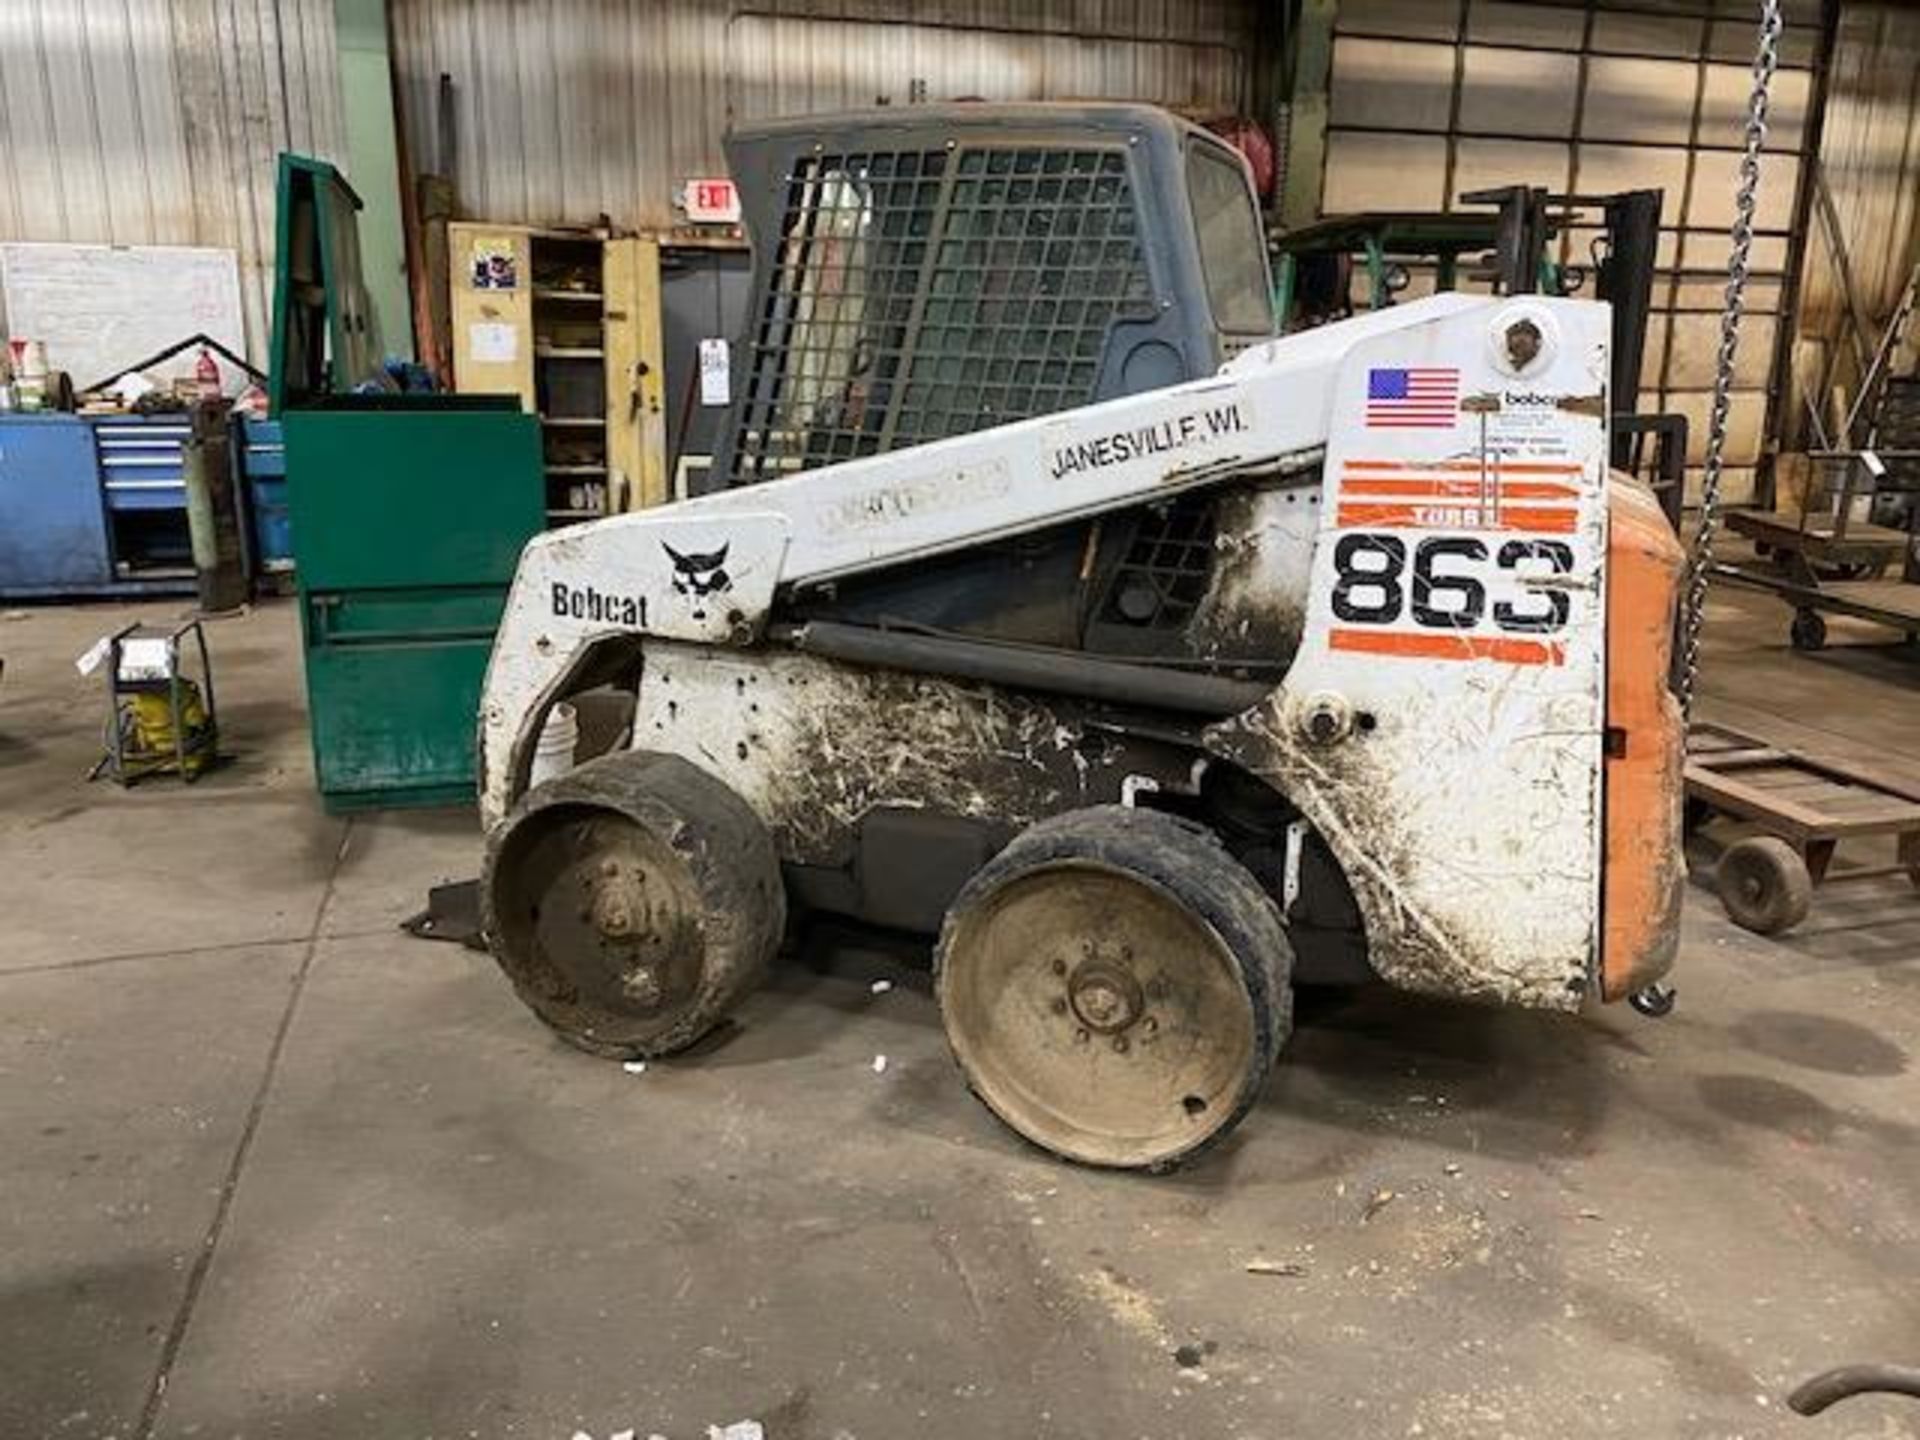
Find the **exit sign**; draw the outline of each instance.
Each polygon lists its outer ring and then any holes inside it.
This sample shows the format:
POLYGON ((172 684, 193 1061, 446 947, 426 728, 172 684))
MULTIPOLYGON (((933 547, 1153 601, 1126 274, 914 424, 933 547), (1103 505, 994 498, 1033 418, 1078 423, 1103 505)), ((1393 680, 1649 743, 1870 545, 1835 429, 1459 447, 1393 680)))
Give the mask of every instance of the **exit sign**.
POLYGON ((685 182, 683 204, 689 220, 696 223, 738 223, 741 217, 740 201, 737 189, 731 180, 723 178, 695 178, 685 182))

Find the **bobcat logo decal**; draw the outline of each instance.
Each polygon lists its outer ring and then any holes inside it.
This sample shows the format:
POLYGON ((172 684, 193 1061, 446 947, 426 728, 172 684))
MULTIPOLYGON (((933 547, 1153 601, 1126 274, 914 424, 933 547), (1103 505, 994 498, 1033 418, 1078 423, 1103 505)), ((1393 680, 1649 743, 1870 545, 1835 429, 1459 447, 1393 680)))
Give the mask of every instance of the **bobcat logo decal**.
POLYGON ((731 543, 723 543, 718 550, 709 553, 685 554, 662 542, 662 546, 673 565, 672 588, 676 593, 689 596, 693 603, 692 619, 705 620, 704 600, 708 597, 730 591, 732 582, 724 567, 731 543))

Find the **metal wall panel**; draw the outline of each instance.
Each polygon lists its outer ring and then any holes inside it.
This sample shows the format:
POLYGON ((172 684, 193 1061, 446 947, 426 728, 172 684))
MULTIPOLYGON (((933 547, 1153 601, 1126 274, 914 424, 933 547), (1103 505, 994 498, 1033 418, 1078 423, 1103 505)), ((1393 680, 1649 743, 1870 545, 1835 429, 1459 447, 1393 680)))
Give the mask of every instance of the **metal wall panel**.
POLYGON ((721 141, 731 122, 770 116, 973 96, 991 99, 1126 98, 1215 113, 1243 111, 1249 106, 1256 0, 945 0, 909 7, 878 0, 390 0, 408 141, 421 169, 440 153, 436 93, 440 74, 452 76, 455 98, 454 175, 463 214, 526 223, 590 223, 603 214, 622 225, 658 229, 679 224, 673 193, 690 176, 725 173, 721 141))
MULTIPOLYGON (((1588 194, 1657 187, 1665 191, 1662 239, 1643 378, 1643 408, 1686 412, 1693 420, 1690 458, 1696 467, 1703 455, 1734 190, 1755 35, 1753 7, 1720 0, 1428 0, 1342 0, 1333 51, 1323 212, 1443 207, 1462 191, 1523 182, 1588 194)), ((1741 342, 1728 451, 1730 497, 1746 498, 1764 451, 1780 309, 1798 206, 1821 20, 1820 0, 1786 0, 1788 26, 1776 80, 1758 211, 1750 321, 1741 342)), ((1565 236, 1564 259, 1583 264, 1592 235, 1565 236)), ((1900 70, 1902 84, 1912 84, 1911 59, 1900 70)))
POLYGON ((220 246, 238 251, 247 347, 257 364, 266 358, 274 254, 274 191, 277 153, 289 148, 335 160, 343 147, 330 0, 0 0, 0 238, 57 242, 220 246))
MULTIPOLYGON (((1920 248, 1916 207, 1920 207, 1920 8, 1893 0, 1846 4, 1840 16, 1831 63, 1818 169, 1829 194, 1851 273, 1866 349, 1870 351, 1896 304, 1920 248)), ((1854 393, 1859 376, 1844 284, 1824 206, 1816 202, 1808 232, 1807 255, 1798 306, 1788 411, 1790 440, 1803 440, 1808 401, 1826 405, 1833 386, 1854 393)), ((1910 368, 1915 357, 1910 343, 1901 363, 1910 368)))

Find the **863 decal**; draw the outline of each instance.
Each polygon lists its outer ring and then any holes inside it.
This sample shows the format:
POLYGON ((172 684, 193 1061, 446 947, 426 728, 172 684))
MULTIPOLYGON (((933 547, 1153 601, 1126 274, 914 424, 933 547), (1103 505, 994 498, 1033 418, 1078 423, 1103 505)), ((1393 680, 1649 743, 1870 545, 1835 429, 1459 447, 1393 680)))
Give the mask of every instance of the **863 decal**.
POLYGON ((1575 570, 1573 535, 1577 525, 1580 466, 1560 462, 1511 464, 1350 461, 1343 469, 1333 553, 1330 643, 1334 649, 1421 658, 1490 659, 1519 664, 1561 664, 1566 656, 1560 636, 1572 618, 1573 597, 1566 586, 1552 584, 1575 570))
MULTIPOLYGON (((1498 570, 1516 573, 1525 561, 1544 561, 1544 573, 1556 576, 1571 573, 1574 557, 1570 544, 1542 539, 1508 539, 1492 552, 1486 542, 1471 536, 1436 536, 1417 542, 1409 576, 1407 540, 1397 535, 1360 532, 1342 535, 1335 547, 1336 582, 1330 599, 1333 612, 1342 622, 1389 625, 1407 614, 1417 626, 1464 631, 1477 628, 1489 613, 1487 585, 1479 573, 1490 559, 1498 570), (1455 573, 1441 573, 1443 563, 1455 573)), ((1548 635, 1564 628, 1570 615, 1570 598, 1562 590, 1529 591, 1527 605, 1501 599, 1491 605, 1491 619, 1501 632, 1548 635)))
POLYGON ((1528 588, 1526 579, 1564 577, 1573 571, 1576 553, 1568 542, 1534 537, 1504 539, 1448 534, 1417 539, 1381 531, 1341 533, 1334 547, 1335 578, 1329 604, 1338 625, 1330 631, 1330 645, 1337 650, 1427 658, 1494 659, 1514 663, 1561 664, 1565 649, 1557 638, 1571 619, 1572 596, 1561 588, 1528 588))

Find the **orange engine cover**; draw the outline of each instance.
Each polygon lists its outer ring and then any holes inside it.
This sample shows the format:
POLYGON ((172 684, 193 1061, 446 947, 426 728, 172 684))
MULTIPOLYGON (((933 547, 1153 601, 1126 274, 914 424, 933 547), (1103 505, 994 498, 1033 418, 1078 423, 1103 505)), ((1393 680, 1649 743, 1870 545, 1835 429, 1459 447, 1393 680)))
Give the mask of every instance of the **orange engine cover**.
POLYGON ((1685 876, 1682 833, 1685 726, 1678 701, 1669 684, 1674 624, 1685 561, 1684 552, 1650 490, 1618 474, 1610 479, 1607 590, 1607 759, 1605 763, 1605 864, 1602 899, 1601 995, 1616 1001, 1662 976, 1672 967, 1679 942, 1679 911, 1685 876))

